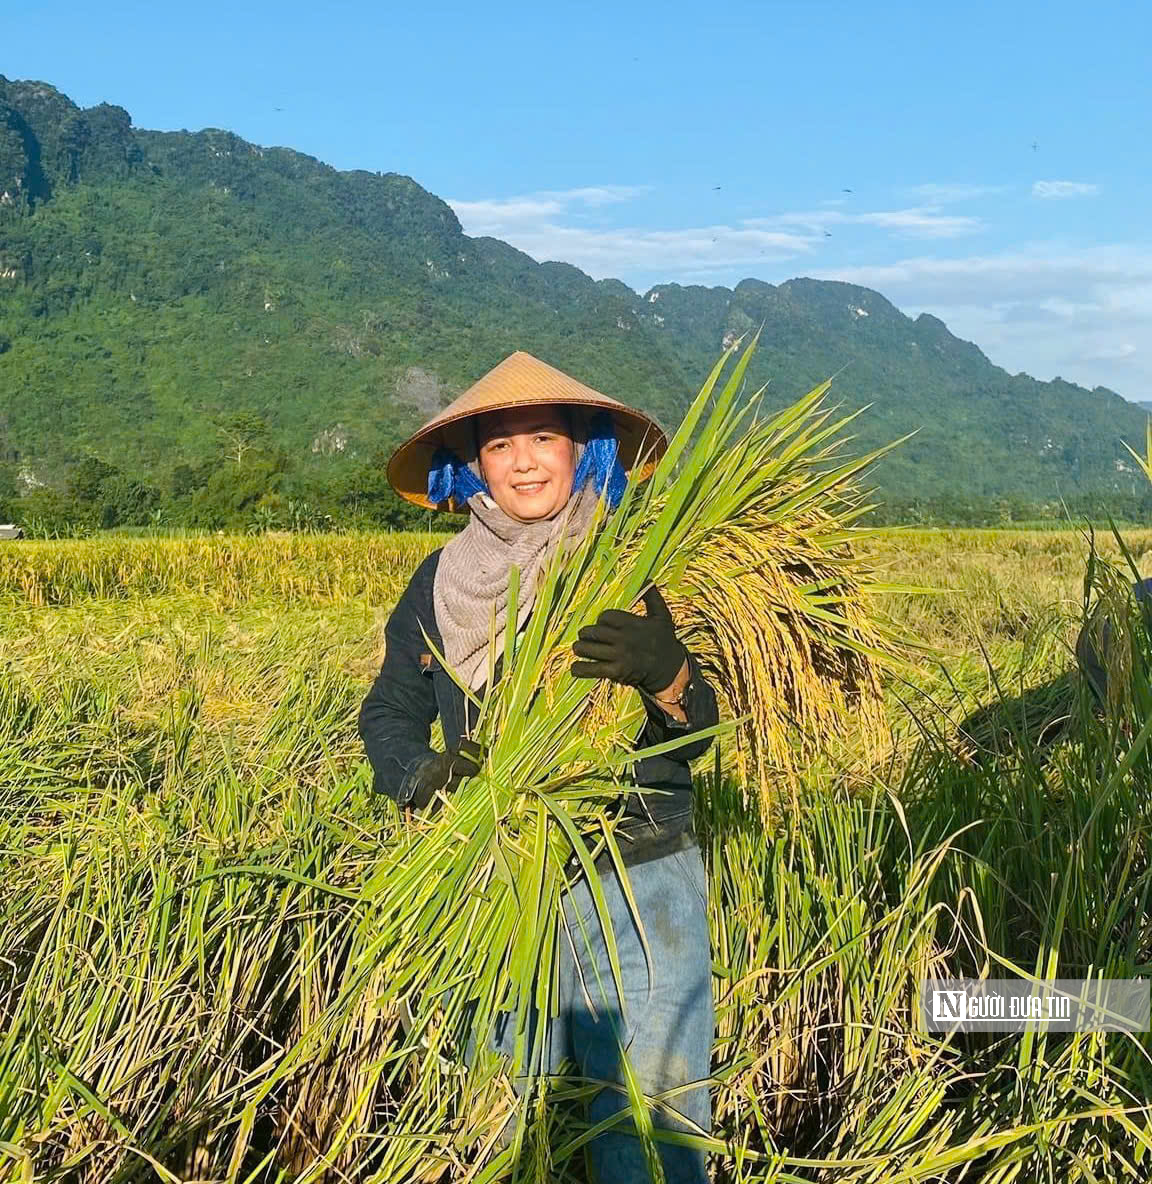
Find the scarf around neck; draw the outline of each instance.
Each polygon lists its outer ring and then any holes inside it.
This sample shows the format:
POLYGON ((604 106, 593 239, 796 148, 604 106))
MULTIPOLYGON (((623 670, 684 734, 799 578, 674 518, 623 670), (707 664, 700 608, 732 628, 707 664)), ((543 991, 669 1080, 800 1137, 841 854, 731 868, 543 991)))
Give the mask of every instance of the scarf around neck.
POLYGON ((520 568, 516 626, 518 632, 524 625, 534 603, 537 578, 558 545, 573 545, 583 538, 592 522, 599 498, 593 482, 586 482, 553 517, 525 523, 508 516, 487 494, 477 493, 468 499, 469 519, 464 529, 444 546, 435 573, 433 591, 434 610, 446 661, 470 689, 477 690, 487 679, 491 616, 495 610, 496 654, 502 651, 507 616, 510 567, 520 568))

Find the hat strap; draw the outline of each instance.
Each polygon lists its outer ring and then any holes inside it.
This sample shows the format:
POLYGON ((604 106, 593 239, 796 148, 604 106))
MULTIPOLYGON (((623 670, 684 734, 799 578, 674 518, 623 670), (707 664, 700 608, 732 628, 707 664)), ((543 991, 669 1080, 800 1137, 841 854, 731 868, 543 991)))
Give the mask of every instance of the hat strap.
POLYGON ((451 450, 440 446, 433 456, 428 473, 428 500, 437 505, 453 498, 459 503, 466 503, 468 499, 478 493, 490 494, 489 487, 451 450))
POLYGON ((599 495, 607 486, 607 496, 609 507, 614 509, 622 497, 626 487, 627 477, 618 460, 618 443, 611 414, 606 411, 600 411, 589 417, 586 444, 573 478, 572 492, 579 490, 590 476, 594 477, 594 487, 599 495))

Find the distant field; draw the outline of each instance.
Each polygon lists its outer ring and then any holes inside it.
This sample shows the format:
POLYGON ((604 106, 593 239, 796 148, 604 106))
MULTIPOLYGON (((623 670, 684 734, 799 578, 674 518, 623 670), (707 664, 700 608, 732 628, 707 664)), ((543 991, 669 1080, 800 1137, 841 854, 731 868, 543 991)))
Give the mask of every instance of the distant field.
MULTIPOLYGON (((452 536, 414 533, 256 537, 207 535, 173 539, 108 536, 77 542, 23 540, 0 545, 0 597, 10 606, 76 605, 91 601, 189 595, 219 608, 312 605, 322 613, 337 604, 344 613, 374 621, 393 603, 420 558, 452 536)), ((885 607, 918 638, 957 653, 975 651, 976 642, 1018 641, 1023 623, 1054 611, 1069 622, 1079 616, 1089 538, 1083 531, 886 528, 861 543, 888 581, 931 589, 940 594, 885 597, 885 607)), ((1125 542, 1139 563, 1152 551, 1152 529, 1124 531, 1125 542)), ((1117 557, 1116 543, 1106 530, 1093 536, 1100 554, 1117 557)))
MULTIPOLYGON (((210 536, 182 539, 112 538, 59 542, 21 541, 0 546, 0 634, 11 661, 105 669, 108 677, 125 678, 133 660, 162 665, 168 653, 157 639, 177 633, 187 642, 192 636, 216 658, 215 682, 246 647, 263 646, 325 656, 349 678, 344 692, 351 698, 374 671, 382 656, 382 622, 420 559, 451 536, 416 533, 260 537, 210 536)), ((1088 539, 1074 531, 900 529, 883 529, 863 543, 885 582, 916 587, 916 593, 882 594, 880 604, 908 636, 933 648, 948 664, 948 673, 976 695, 992 693, 984 652, 993 656, 1000 679, 1038 679, 1071 663, 1069 647, 1081 614, 1088 539)), ((1124 541, 1139 561, 1152 552, 1152 531, 1126 532, 1124 541)), ((1095 535, 1100 553, 1116 557, 1115 540, 1105 533, 1095 535)), ((934 662, 919 665, 919 679, 943 676, 934 662)))
MULTIPOLYGON (((273 1067, 299 1040, 340 973, 328 943, 359 906, 321 889, 364 883, 397 816, 371 799, 354 714, 382 658, 382 625, 413 568, 445 535, 134 538, 0 544, 0 988, 0 1179, 151 1179, 139 1149, 185 1179, 321 1179, 315 1148, 340 1143, 343 1171, 370 1157, 389 1110, 347 1092, 386 1070, 378 1050, 404 1045, 394 1019, 362 1013, 360 1035, 335 1061, 310 1053, 294 1076, 272 1084, 273 1067), (256 1172, 269 1155, 282 1175, 256 1172)), ((1145 1180, 1152 1141, 1147 1035, 963 1042, 940 1050, 916 1031, 911 992, 926 969, 990 973, 1050 956, 1068 976, 1101 965, 1118 977, 1152 965, 1149 765, 1142 753, 1118 764, 1139 723, 1108 738, 1077 691, 1070 648, 1081 619, 1088 541, 1072 531, 884 530, 864 543, 885 583, 915 585, 915 593, 879 592, 879 607, 924 648, 887 684, 897 747, 867 774, 814 767, 802 791, 808 806, 769 832, 740 805, 738 788, 700 772, 701 831, 712 877, 718 1134, 755 1153, 741 1166, 718 1154, 724 1182, 775 1180, 757 1154, 780 1148, 798 1181, 977 1180, 1145 1180), (1040 734, 1054 721, 1069 732, 1041 758, 1040 734)), ((389 1183, 463 1178, 432 1140, 420 1173, 372 1176, 389 1183)), ((1124 535, 1139 560, 1152 552, 1152 529, 1124 535)), ((1114 541, 1098 535, 1101 553, 1116 558, 1114 541)))

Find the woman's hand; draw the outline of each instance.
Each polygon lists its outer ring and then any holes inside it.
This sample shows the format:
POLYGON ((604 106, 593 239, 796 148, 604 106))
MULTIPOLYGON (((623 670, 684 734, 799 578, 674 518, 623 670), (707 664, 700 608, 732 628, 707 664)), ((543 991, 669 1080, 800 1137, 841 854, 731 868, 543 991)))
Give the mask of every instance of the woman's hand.
POLYGON ((581 628, 573 652, 586 661, 573 662, 570 671, 575 678, 604 678, 635 687, 654 697, 663 696, 679 682, 684 683, 687 651, 677 638, 671 613, 657 588, 653 587, 642 596, 648 615, 642 616, 621 610, 603 610, 595 624, 581 628))
POLYGON ((481 767, 486 756, 486 749, 470 739, 462 738, 457 745, 451 746, 447 751, 437 754, 419 770, 413 794, 408 804, 420 809, 437 804, 439 794, 450 795, 456 790, 463 779, 475 775, 481 767))

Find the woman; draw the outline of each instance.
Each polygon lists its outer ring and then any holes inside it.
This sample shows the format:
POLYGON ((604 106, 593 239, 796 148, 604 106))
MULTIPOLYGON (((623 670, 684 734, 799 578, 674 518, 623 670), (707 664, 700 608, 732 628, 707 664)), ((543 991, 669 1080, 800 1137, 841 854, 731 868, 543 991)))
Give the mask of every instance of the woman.
MULTIPOLYGON (((360 710, 359 729, 375 774, 374 785, 403 807, 433 810, 483 763, 484 751, 469 738, 476 710, 428 650, 420 626, 460 677, 481 697, 488 673, 491 611, 496 609, 496 653, 502 655, 510 567, 519 566, 518 629, 531 611, 535 579, 556 546, 584 536, 602 489, 615 505, 628 477, 644 478, 667 442, 650 418, 520 351, 497 366, 405 442, 389 460, 389 482, 407 500, 428 508, 469 509, 465 530, 420 564, 387 622, 385 662, 360 710), (438 754, 429 747, 430 726, 440 716, 446 749, 438 754)), ((626 817, 616 831, 649 946, 651 967, 617 878, 606 865, 601 873, 619 949, 624 998, 621 1008, 589 891, 580 880, 564 900, 570 922, 584 921, 590 945, 577 958, 567 946, 559 980, 560 1012, 549 1028, 549 1069, 554 1072, 570 1057, 585 1077, 622 1083, 617 1039, 623 1041, 641 1090, 651 1095, 708 1078, 713 1030, 706 878, 692 827, 692 783, 688 763, 709 747, 707 738, 634 763, 635 784, 663 793, 628 795, 626 817), (580 980, 595 984, 598 973, 610 996, 590 1008, 580 980)), ((637 688, 647 712, 636 747, 647 747, 711 726, 718 720, 715 694, 680 641, 660 593, 652 588, 645 597, 646 616, 609 609, 580 630, 571 673, 580 678, 608 678, 637 688)), ((588 1147, 595 1178, 605 1184, 639 1184, 650 1179, 639 1141, 621 1129, 598 1136, 588 1147)), ((667 1184, 705 1184, 703 1153, 659 1143, 667 1184)), ((667 1104, 707 1132, 710 1120, 709 1093, 704 1085, 672 1095, 667 1104)), ((628 1104, 623 1090, 605 1088, 590 1102, 588 1118, 597 1123, 628 1104)), ((661 1109, 652 1116, 657 1125, 687 1130, 661 1109)), ((511 1053, 512 1032, 497 1032, 497 1048, 511 1053)))

